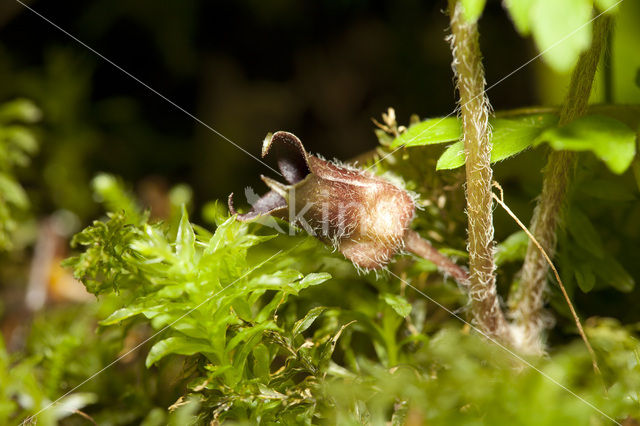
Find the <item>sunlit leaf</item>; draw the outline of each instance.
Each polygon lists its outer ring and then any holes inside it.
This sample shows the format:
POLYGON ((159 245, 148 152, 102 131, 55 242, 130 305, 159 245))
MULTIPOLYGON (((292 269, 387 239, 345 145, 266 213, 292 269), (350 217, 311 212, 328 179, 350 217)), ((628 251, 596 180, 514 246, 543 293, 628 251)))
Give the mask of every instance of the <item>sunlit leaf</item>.
POLYGON ((464 17, 467 22, 476 22, 482 13, 485 6, 486 0, 460 0, 463 7, 464 13, 464 17))
POLYGON ((590 21, 592 17, 593 5, 592 0, 535 0, 531 7, 530 23, 533 37, 544 61, 552 67, 557 72, 567 72, 571 70, 577 61, 580 54, 589 47, 591 40, 592 25, 590 21))
POLYGON ((580 118, 562 127, 554 127, 546 130, 537 138, 535 145, 546 142, 555 150, 590 151, 606 164, 613 173, 622 174, 630 165, 635 155, 636 149, 636 133, 626 125, 614 119, 598 115, 589 115, 580 118))
POLYGON ((294 336, 298 335, 303 332, 310 327, 313 323, 327 308, 322 306, 313 308, 301 319, 296 322, 292 332, 294 336))
MULTIPOLYGON (((503 160, 519 153, 531 146, 539 135, 547 128, 556 124, 558 119, 556 115, 552 114, 535 114, 515 118, 503 119, 494 118, 489 121, 492 127, 492 145, 491 162, 495 162, 503 160)), ((448 147, 439 159, 436 167, 438 170, 449 169, 453 169, 464 165, 465 161, 464 146, 462 140, 448 147)))
POLYGON ((176 239, 176 249, 177 253, 185 264, 189 264, 193 260, 195 253, 195 234, 192 226, 188 219, 188 214, 184 203, 182 206, 182 216, 178 228, 176 239))
POLYGON ((153 345, 148 354, 145 363, 147 367, 149 367, 163 358, 171 354, 186 355, 192 355, 198 353, 204 353, 211 352, 212 350, 211 346, 205 342, 200 342, 194 339, 176 336, 165 339, 158 342, 153 345))
POLYGON ((531 10, 532 6, 536 0, 505 0, 504 4, 510 15, 518 32, 523 35, 529 35, 531 26, 530 20, 531 10))
POLYGON ((444 117, 440 118, 434 118, 425 120, 411 126, 403 133, 393 141, 390 147, 395 148, 402 146, 408 146, 406 147, 428 145, 444 143, 454 141, 460 139, 462 132, 460 123, 457 117, 444 117))

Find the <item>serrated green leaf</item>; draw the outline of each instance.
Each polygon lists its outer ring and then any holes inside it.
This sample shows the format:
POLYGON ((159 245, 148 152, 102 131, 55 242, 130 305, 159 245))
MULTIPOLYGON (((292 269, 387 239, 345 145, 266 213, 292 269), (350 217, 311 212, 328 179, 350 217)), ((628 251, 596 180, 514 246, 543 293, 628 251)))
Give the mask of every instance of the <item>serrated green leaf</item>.
POLYGON ((160 341, 154 344, 148 354, 145 363, 147 367, 149 367, 163 358, 169 355, 175 354, 178 355, 192 355, 198 353, 206 353, 213 352, 212 348, 207 342, 185 337, 175 336, 160 341))
POLYGON ((313 323, 327 308, 322 306, 316 307, 311 309, 304 317, 296 322, 293 328, 292 333, 294 337, 302 333, 310 327, 313 323))
MULTIPOLYGON (((532 145, 543 131, 557 123, 558 117, 554 114, 535 114, 515 118, 505 119, 494 118, 489 121, 492 127, 492 145, 491 162, 493 163, 506 159, 523 151, 532 145)), ((465 162, 464 146, 462 140, 448 147, 438 160, 436 170, 453 169, 462 166, 465 162)))
POLYGON ((412 308, 411 304, 403 297, 399 295, 390 293, 382 293, 381 297, 398 315, 404 318, 410 315, 412 308))
POLYGON ((390 148, 396 148, 402 146, 422 146, 449 142, 459 140, 462 134, 461 125, 457 117, 444 117, 428 119, 411 126, 391 143, 390 148))
POLYGON ((554 150, 587 151, 591 151, 608 166, 611 171, 617 174, 623 173, 630 165, 635 155, 636 149, 636 133, 623 123, 614 119, 598 115, 589 115, 580 118, 562 127, 553 127, 546 130, 536 139, 535 146, 546 141, 554 150))
POLYGON ((544 61, 552 67, 555 71, 563 73, 569 72, 578 60, 579 55, 589 47, 591 40, 592 25, 590 21, 592 16, 593 6, 592 0, 536 0, 531 7, 530 23, 534 39, 544 61))

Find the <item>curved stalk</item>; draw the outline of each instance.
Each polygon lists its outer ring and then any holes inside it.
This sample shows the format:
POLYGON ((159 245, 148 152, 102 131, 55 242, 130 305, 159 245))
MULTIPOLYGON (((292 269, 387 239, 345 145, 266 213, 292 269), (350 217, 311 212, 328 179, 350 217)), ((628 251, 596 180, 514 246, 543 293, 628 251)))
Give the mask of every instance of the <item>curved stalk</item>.
MULTIPOLYGON (((520 285, 509 301, 510 315, 515 322, 522 340, 519 344, 524 350, 535 353, 543 352, 542 333, 549 323, 544 314, 544 296, 547 286, 548 264, 538 248, 530 242, 526 254, 521 273, 520 285)), ((556 231, 561 211, 568 189, 576 162, 576 154, 568 151, 551 151, 543 173, 543 188, 535 208, 530 228, 536 239, 552 259, 556 246, 556 231)), ((610 24, 610 18, 604 16, 595 21, 592 43, 589 49, 581 55, 572 76, 568 94, 560 112, 559 125, 564 125, 585 114, 588 108, 588 102, 595 74, 604 45, 605 46, 610 24)))
POLYGON ((408 230, 405 234, 404 239, 404 245, 406 250, 434 263, 440 272, 447 276, 451 276, 457 283, 466 288, 469 286, 469 274, 465 269, 458 265, 449 258, 441 253, 427 240, 423 238, 416 232, 412 230, 408 230))

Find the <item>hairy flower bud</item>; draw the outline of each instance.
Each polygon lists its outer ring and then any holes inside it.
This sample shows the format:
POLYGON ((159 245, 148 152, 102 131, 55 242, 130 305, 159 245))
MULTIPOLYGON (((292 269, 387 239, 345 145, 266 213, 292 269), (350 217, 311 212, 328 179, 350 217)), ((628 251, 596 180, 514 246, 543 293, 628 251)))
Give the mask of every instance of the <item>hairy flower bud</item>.
MULTIPOLYGON (((403 248, 404 236, 414 215, 415 207, 414 201, 407 191, 379 177, 361 170, 335 163, 307 153, 299 139, 291 133, 279 132, 265 139, 262 152, 263 158, 272 151, 277 157, 277 164, 287 184, 262 176, 263 181, 270 187, 270 191, 253 204, 252 210, 245 214, 237 214, 237 220, 246 221, 267 214, 286 219, 293 224, 298 224, 308 232, 335 247, 357 266, 366 269, 377 269, 386 265, 397 252, 403 248)), ((236 215, 231 194, 229 198, 229 210, 236 215)))

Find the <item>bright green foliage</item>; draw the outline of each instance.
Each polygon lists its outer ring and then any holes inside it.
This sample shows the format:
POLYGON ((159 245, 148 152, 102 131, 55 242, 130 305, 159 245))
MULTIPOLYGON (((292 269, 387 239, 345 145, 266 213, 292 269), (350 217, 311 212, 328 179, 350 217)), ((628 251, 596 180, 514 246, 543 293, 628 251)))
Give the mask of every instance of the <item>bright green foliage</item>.
POLYGON ((27 166, 30 161, 30 156, 34 154, 38 147, 34 133, 26 124, 34 123, 40 119, 40 113, 37 107, 29 101, 23 99, 19 99, 0 105, 0 251, 11 247, 11 235, 17 225, 17 215, 29 206, 29 201, 25 191, 15 178, 15 168, 27 166))
MULTIPOLYGON (((0 384, 0 424, 11 424, 17 420, 14 416, 21 418, 32 415, 48 406, 52 401, 48 399, 46 390, 38 380, 36 367, 41 361, 39 357, 23 358, 17 362, 16 357, 7 353, 2 336, 0 334, 0 384)), ((38 417, 38 424, 49 425, 55 425, 60 420, 73 414, 73 412, 98 400, 95 394, 78 392, 66 396, 56 405, 44 411, 38 417)))
POLYGON ((134 224, 141 224, 145 222, 146 218, 139 205, 133 198, 131 193, 119 179, 111 175, 102 173, 96 176, 92 181, 92 186, 97 199, 105 205, 108 211, 116 212, 119 211, 123 212, 126 217, 128 222, 134 224))
MULTIPOLYGON (((636 152, 636 133, 623 122, 603 115, 587 115, 561 127, 557 127, 558 117, 554 113, 520 115, 510 118, 490 118, 492 129, 492 149, 491 160, 493 164, 522 152, 528 148, 546 142, 555 150, 591 151, 615 173, 623 173, 631 164, 636 152)), ((450 142, 460 139, 461 131, 458 119, 452 117, 441 119, 429 119, 414 125, 394 140, 390 147, 408 146, 420 146, 450 142)), ((465 164, 464 146, 462 141, 458 141, 447 148, 437 162, 437 171, 457 168, 465 164)), ((626 111, 634 117, 627 117, 624 110, 608 111, 609 115, 613 116, 622 114, 625 121, 637 123, 638 117, 633 106, 626 111)))
POLYGON ((17 424, 29 416, 37 415, 37 424, 48 426, 59 424, 60 420, 71 421, 79 415, 75 410, 82 410, 99 400, 112 406, 112 412, 92 413, 94 419, 100 424, 120 424, 121 420, 139 417, 151 408, 149 402, 153 393, 147 388, 146 394, 140 390, 131 389, 128 398, 134 397, 137 403, 128 405, 121 389, 131 380, 141 375, 130 370, 139 366, 129 360, 129 365, 119 369, 119 375, 100 375, 76 391, 72 391, 73 386, 81 382, 101 368, 105 360, 112 360, 117 356, 124 333, 105 333, 99 336, 95 332, 95 316, 101 307, 99 303, 81 308, 71 307, 51 311, 33 318, 26 348, 22 351, 7 353, 0 335, 0 424, 17 424), (54 405, 50 404, 67 392, 71 392, 54 405))
POLYGON ((597 115, 589 115, 580 118, 562 127, 551 128, 542 133, 536 140, 536 145, 546 141, 553 148, 557 150, 583 151, 590 150, 608 166, 611 171, 618 174, 623 173, 630 165, 636 153, 636 133, 623 123, 608 117, 597 115))
POLYGON ((419 146, 443 143, 454 141, 460 139, 462 132, 461 125, 457 117, 443 117, 441 118, 431 118, 412 125, 402 134, 393 140, 390 147, 395 148, 402 146, 419 146))
MULTIPOLYGON (((498 347, 454 329, 446 327, 431 338, 415 355, 421 367, 414 365, 403 365, 391 370, 385 370, 371 364, 366 365, 367 377, 354 378, 352 386, 344 387, 342 382, 334 383, 330 388, 338 404, 336 424, 355 424, 366 421, 376 424, 385 424, 391 411, 398 425, 410 420, 418 424, 473 424, 496 425, 508 424, 531 425, 609 425, 611 421, 554 383, 498 347), (377 392, 375 387, 384 382, 384 392, 377 392)), ((606 370, 604 374, 606 382, 615 382, 607 398, 603 396, 601 382, 590 371, 590 361, 584 348, 578 343, 569 346, 547 360, 532 360, 534 367, 570 389, 609 415, 619 412, 637 413, 639 409, 636 392, 640 386, 640 365, 637 360, 638 342, 628 331, 611 321, 602 321, 587 330, 606 370)))
POLYGON ((494 260, 497 266, 500 266, 505 263, 523 260, 529 243, 529 238, 524 231, 518 231, 511 235, 502 242, 496 246, 495 258, 494 260))
MULTIPOLYGON (((495 162, 500 161, 517 154, 523 151, 532 145, 538 136, 546 129, 556 124, 559 119, 553 114, 536 114, 534 115, 527 115, 511 119, 502 119, 496 118, 489 120, 492 127, 492 145, 491 162, 495 162)), ((438 161, 437 168, 439 170, 456 168, 462 166, 465 162, 463 142, 460 141, 447 148, 438 161)))
MULTIPOLYGON (((77 384, 122 354, 150 339, 126 357, 140 355, 130 367, 133 375, 146 367, 148 380, 163 380, 160 393, 145 394, 148 385, 134 385, 128 399, 98 392, 112 382, 115 389, 122 389, 120 366, 117 374, 102 373, 88 390, 99 399, 85 409, 99 422, 115 424, 140 423, 150 425, 237 421, 249 424, 353 424, 360 422, 403 424, 411 419, 432 424, 609 424, 601 414, 498 347, 454 327, 440 309, 392 277, 357 276, 352 266, 310 238, 266 235, 263 228, 234 221, 217 203, 208 204, 204 217, 216 225, 215 233, 190 223, 185 209, 166 223, 150 223, 118 179, 104 175, 94 186, 111 210, 107 218, 82 231, 74 241, 86 250, 68 262, 90 291, 100 296, 101 333, 112 338, 82 341, 60 330, 42 329, 41 333, 59 338, 55 359, 33 368, 49 367, 44 377, 49 401, 57 397, 61 378, 77 384), (111 355, 69 372, 86 344, 111 355), (112 342, 122 342, 138 336, 120 350, 112 342), (129 403, 118 418, 117 407, 129 403), (165 391, 173 400, 159 398, 165 391)), ((639 390, 635 378, 637 342, 628 330, 610 321, 587 326, 603 366, 610 399, 603 397, 601 381, 591 371, 589 357, 580 341, 555 348, 551 358, 532 360, 536 367, 615 418, 636 415, 638 408, 629 397, 639 390), (622 348, 611 354, 610 347, 622 348)), ((442 280, 429 262, 417 262, 403 269, 406 280, 452 310, 466 303, 456 286, 442 280)), ((522 258, 527 238, 520 231, 497 246, 501 266, 522 258)), ((583 243, 597 255, 599 236, 588 231, 583 243)))
POLYGON ((486 3, 486 0, 461 0, 461 3, 464 9, 464 15, 465 19, 469 22, 476 22, 481 15, 486 3))
MULTIPOLYGON (((277 309, 289 299, 309 287, 318 285, 331 277, 326 273, 303 274, 286 266, 288 251, 279 250, 258 259, 248 257, 249 249, 272 238, 251 233, 247 224, 238 223, 232 216, 221 222, 213 234, 201 228, 195 232, 184 209, 174 239, 166 225, 148 223, 144 217, 134 215, 134 220, 123 211, 110 213, 107 222, 98 221, 75 237, 74 244, 86 247, 85 253, 66 261, 93 294, 117 292, 126 304, 101 321, 102 326, 115 325, 137 317, 144 317, 158 333, 146 359, 148 368, 170 355, 200 356, 200 374, 192 388, 204 398, 213 418, 238 417, 254 404, 263 407, 250 414, 284 419, 311 416, 315 403, 309 393, 317 376, 324 373, 340 332, 334 335, 329 333, 311 348, 301 347, 304 341, 300 334, 310 326, 322 311, 313 308, 306 317, 294 323, 278 322, 277 309), (287 357, 287 368, 273 374, 271 366, 275 357, 287 357), (276 402, 268 402, 267 395, 276 402), (300 375, 307 377, 300 382, 300 375)), ((112 178, 99 177, 97 188, 109 196, 111 208, 134 205, 112 178)))

